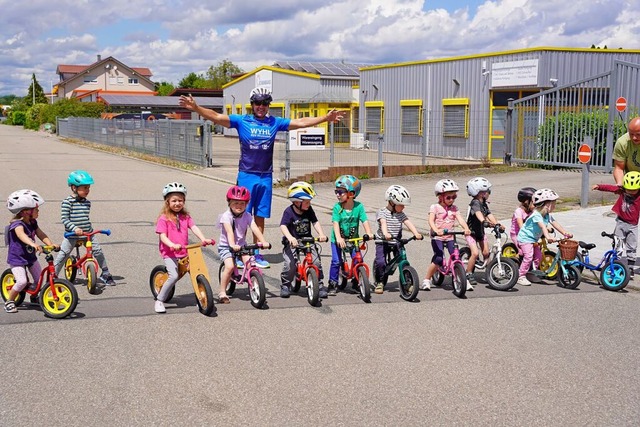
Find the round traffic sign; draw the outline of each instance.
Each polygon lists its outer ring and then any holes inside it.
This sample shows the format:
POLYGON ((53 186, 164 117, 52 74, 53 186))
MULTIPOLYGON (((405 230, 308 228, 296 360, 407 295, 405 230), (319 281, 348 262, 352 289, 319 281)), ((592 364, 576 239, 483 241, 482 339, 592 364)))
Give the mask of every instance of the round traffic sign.
POLYGON ((624 112, 627 106, 627 102, 626 98, 622 97, 618 97, 616 101, 616 107, 617 111, 622 112, 624 112))
POLYGON ((591 148, 586 144, 582 144, 579 148, 578 153, 578 159, 580 162, 585 164, 590 162, 591 158, 592 152, 591 148))

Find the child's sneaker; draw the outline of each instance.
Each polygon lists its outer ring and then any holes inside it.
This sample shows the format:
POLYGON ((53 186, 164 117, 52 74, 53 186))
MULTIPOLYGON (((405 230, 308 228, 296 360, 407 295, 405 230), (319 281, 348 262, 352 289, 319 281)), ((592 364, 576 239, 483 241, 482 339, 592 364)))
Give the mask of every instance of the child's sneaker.
POLYGON ((420 287, 421 290, 429 290, 431 289, 432 281, 431 279, 424 279, 420 287))
POLYGON ((104 285, 109 286, 115 286, 116 284, 111 274, 109 273, 104 273, 104 271, 100 277, 100 279, 104 285))
POLYGON ((6 301, 4 305, 5 312, 10 313, 16 313, 19 311, 18 310, 14 301, 6 301))
POLYGON ((320 285, 319 290, 319 297, 325 299, 328 297, 328 290, 326 286, 322 285, 320 285))
POLYGON ((162 301, 156 300, 155 303, 155 312, 158 313, 166 313, 166 310, 164 305, 162 301))
POLYGON ((375 286, 375 288, 374 292, 377 294, 383 294, 384 290, 384 286, 383 283, 379 282, 377 282, 375 286))
POLYGON ((237 260, 236 258, 236 268, 238 269, 242 269, 244 268, 244 264, 242 260, 238 258, 237 260))
POLYGON ((268 268, 270 267, 270 263, 264 259, 264 257, 260 254, 259 253, 255 255, 255 261, 257 266, 261 268, 268 268))
POLYGON ((469 272, 465 274, 467 275, 466 276, 467 280, 471 285, 476 284, 476 280, 474 274, 474 273, 469 272))
POLYGON ((288 286, 281 286, 280 297, 283 298, 289 298, 290 294, 290 290, 288 286))
POLYGON ((520 276, 517 281, 517 284, 521 286, 530 286, 531 284, 531 283, 527 278, 526 276, 520 276))
POLYGON ((335 296, 337 293, 337 286, 334 282, 333 284, 330 280, 328 287, 328 295, 331 296, 335 296))

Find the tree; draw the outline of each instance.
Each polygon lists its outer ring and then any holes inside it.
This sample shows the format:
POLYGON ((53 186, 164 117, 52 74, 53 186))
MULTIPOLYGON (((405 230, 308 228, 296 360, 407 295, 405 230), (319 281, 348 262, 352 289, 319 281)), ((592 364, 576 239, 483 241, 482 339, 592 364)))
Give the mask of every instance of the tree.
POLYGON ((172 92, 175 88, 171 83, 166 82, 162 81, 164 82, 156 83, 156 87, 157 95, 160 96, 166 96, 172 92))
POLYGON ((233 76, 243 73, 244 71, 230 61, 226 59, 219 62, 217 66, 210 66, 206 74, 206 77, 212 88, 216 89, 220 89, 223 85, 233 80, 233 76))
POLYGON ((28 106, 33 106, 34 104, 43 103, 45 104, 48 103, 47 97, 45 95, 43 89, 37 81, 35 75, 36 74, 32 74, 31 84, 29 88, 27 96, 24 99, 28 106), (35 90, 35 96, 33 95, 35 90))
POLYGON ((195 72, 191 72, 181 80, 178 84, 178 88, 208 88, 207 83, 203 75, 197 75, 195 72))

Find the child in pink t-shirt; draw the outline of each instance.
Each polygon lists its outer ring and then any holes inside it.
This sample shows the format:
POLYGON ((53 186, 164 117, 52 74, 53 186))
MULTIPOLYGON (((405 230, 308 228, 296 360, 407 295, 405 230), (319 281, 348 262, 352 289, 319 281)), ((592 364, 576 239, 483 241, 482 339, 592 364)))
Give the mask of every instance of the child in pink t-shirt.
POLYGON ((532 200, 533 195, 537 189, 530 187, 524 187, 519 190, 517 197, 520 205, 514 212, 511 223, 510 236, 512 241, 518 248, 518 252, 521 253, 518 243, 517 236, 519 231, 528 217, 530 215, 534 208, 532 200))
POLYGON ((167 280, 156 297, 155 308, 155 313, 165 313, 164 301, 178 279, 178 260, 187 256, 186 246, 188 245, 188 231, 190 230, 205 244, 215 244, 214 240, 206 239, 189 214, 185 207, 185 202, 187 191, 185 186, 175 181, 166 185, 163 190, 164 205, 156 224, 156 232, 159 236, 159 251, 164 261, 168 275, 167 280))
POLYGON ((423 281, 420 288, 424 290, 430 290, 432 283, 431 278, 437 270, 439 265, 442 265, 444 258, 444 246, 446 245, 450 255, 454 250, 453 240, 455 236, 449 235, 443 235, 445 229, 450 230, 454 228, 456 220, 461 225, 466 235, 470 235, 470 231, 464 219, 458 209, 454 204, 459 188, 453 180, 449 179, 444 179, 437 182, 435 186, 435 194, 438 198, 438 203, 431 205, 429 215, 429 224, 433 236, 431 241, 434 254, 423 281))

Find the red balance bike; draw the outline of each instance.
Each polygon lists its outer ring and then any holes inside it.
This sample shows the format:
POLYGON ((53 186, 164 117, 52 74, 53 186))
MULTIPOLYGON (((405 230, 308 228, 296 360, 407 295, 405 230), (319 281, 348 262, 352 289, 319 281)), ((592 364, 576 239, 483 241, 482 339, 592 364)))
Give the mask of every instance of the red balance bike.
POLYGON ((77 239, 75 246, 75 255, 70 254, 65 261, 64 270, 65 276, 71 283, 75 282, 78 271, 86 277, 86 285, 90 294, 94 294, 98 293, 98 263, 93 256, 93 245, 90 237, 96 234, 103 234, 109 236, 112 232, 109 230, 96 230, 78 235, 73 232, 65 232, 64 237, 68 239, 72 238, 77 239), (80 255, 80 247, 84 246, 86 250, 83 256, 80 255))

